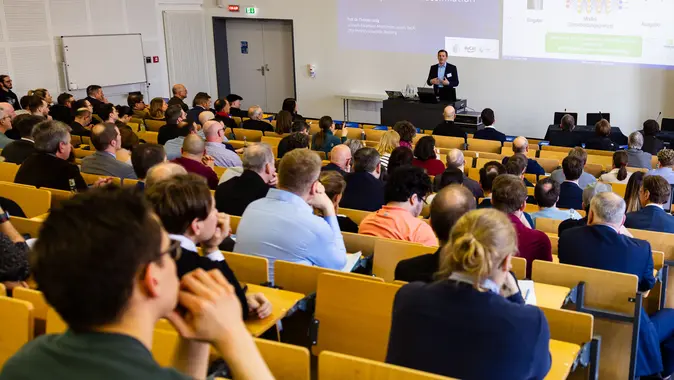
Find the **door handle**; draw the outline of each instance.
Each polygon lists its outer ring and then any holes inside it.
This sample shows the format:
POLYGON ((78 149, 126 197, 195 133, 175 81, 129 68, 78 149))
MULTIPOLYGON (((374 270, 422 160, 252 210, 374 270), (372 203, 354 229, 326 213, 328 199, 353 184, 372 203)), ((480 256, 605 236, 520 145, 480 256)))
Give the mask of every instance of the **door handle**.
POLYGON ((256 69, 256 71, 260 71, 263 77, 264 75, 265 77, 265 66, 261 66, 260 68, 256 69))
POLYGON ((265 63, 264 67, 267 72, 271 71, 270 70, 267 63, 266 65, 265 63))

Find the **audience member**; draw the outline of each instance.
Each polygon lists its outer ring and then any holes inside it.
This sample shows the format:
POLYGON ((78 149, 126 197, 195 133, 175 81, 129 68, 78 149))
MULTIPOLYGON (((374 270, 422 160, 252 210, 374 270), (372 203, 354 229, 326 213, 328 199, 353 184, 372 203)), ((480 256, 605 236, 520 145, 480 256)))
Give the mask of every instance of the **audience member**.
POLYGON ((17 114, 13 106, 10 104, 6 102, 0 102, 0 109, 1 109, 8 114, 9 114, 12 120, 12 121, 16 118, 17 114))
POLYGON ((577 220, 582 219, 581 215, 573 209, 569 210, 559 210, 556 205, 560 194, 560 185, 550 178, 544 178, 537 183, 535 189, 535 198, 540 210, 531 214, 531 216, 533 223, 532 228, 536 228, 536 222, 537 218, 545 218, 557 220, 575 219, 577 220))
MULTIPOLYGON (((442 174, 440 180, 438 184, 438 191, 447 186, 454 184, 463 185, 464 183, 464 173, 460 169, 456 168, 447 168, 442 174)), ((429 195, 428 203, 432 202, 434 195, 433 193, 430 197, 429 195)))
MULTIPOLYGON (((570 229, 559 236, 559 257, 560 263, 636 275, 639 280, 638 290, 645 293, 655 286, 654 267, 650 244, 646 241, 631 238, 618 233, 625 219, 625 204, 622 198, 613 192, 599 193, 592 199, 587 226, 570 229)), ((656 379, 661 372, 665 377, 674 372, 674 342, 672 338, 672 309, 662 309, 650 317, 642 310, 639 343, 636 362, 636 376, 655 375, 656 379)))
POLYGON ((145 180, 145 188, 149 188, 160 182, 173 177, 180 175, 184 175, 188 174, 184 167, 174 163, 170 162, 164 162, 151 167, 148 171, 145 180))
POLYGON ((18 110, 22 109, 17 96, 12 90, 13 88, 13 81, 9 75, 0 75, 0 102, 4 102, 8 103, 18 110))
POLYGON ((189 107, 184 101, 187 97, 188 92, 185 86, 181 84, 177 84, 173 86, 172 91, 173 96, 168 103, 169 107, 175 105, 179 105, 182 110, 186 113, 189 111, 189 107))
POLYGON ((582 140, 581 135, 577 133, 573 133, 575 126, 575 120, 573 116, 569 114, 565 114, 561 120, 560 126, 561 132, 558 132, 551 134, 550 141, 550 145, 555 146, 567 147, 571 148, 578 147, 582 146, 582 140))
POLYGON ((481 116, 482 121, 485 127, 485 128, 474 133, 474 139, 480 139, 498 141, 502 143, 506 141, 506 135, 501 132, 497 131, 494 127, 495 119, 494 110, 487 108, 482 111, 481 116))
POLYGON ((231 116, 243 118, 244 117, 248 117, 247 111, 241 109, 241 101, 244 99, 240 96, 235 94, 229 94, 226 98, 230 104, 230 112, 231 116))
MULTIPOLYGON (((198 123, 203 127, 205 124, 207 122, 215 119, 215 114, 209 110, 208 110, 201 112, 199 115, 198 123)), ((226 137, 222 137, 224 138, 226 142, 227 141, 226 137)))
POLYGON ((379 153, 373 148, 368 147, 358 150, 353 159, 354 163, 353 167, 355 171, 345 176, 346 184, 346 189, 341 200, 342 207, 352 209, 366 211, 377 211, 385 204, 384 199, 384 183, 380 180, 381 172, 381 167, 379 159, 379 153))
POLYGON ((610 139, 611 131, 611 125, 605 118, 595 124, 595 132, 596 136, 587 142, 585 148, 588 149, 601 150, 612 151, 616 151, 617 145, 610 139))
POLYGON ((298 104, 295 98, 286 98, 283 102, 282 106, 282 110, 287 111, 291 113, 293 117, 293 122, 299 120, 304 120, 304 117, 298 113, 298 104))
POLYGON ((158 134, 158 143, 161 145, 165 145, 167 141, 171 140, 180 136, 180 129, 179 124, 185 120, 187 115, 186 114, 179 105, 173 105, 168 108, 165 114, 167 124, 161 127, 160 128, 158 134))
POLYGON ((32 135, 37 153, 28 157, 19 168, 14 180, 15 183, 75 192, 86 190, 87 186, 77 166, 68 162, 72 149, 70 142, 69 126, 57 121, 43 121, 34 127, 32 135))
MULTIPOLYGON (((446 156, 446 165, 447 169, 459 169, 463 174, 463 179, 462 184, 471 191, 476 199, 483 197, 484 193, 478 182, 468 177, 465 173, 465 159, 462 151, 458 149, 451 149, 446 156)), ((437 193, 443 186, 440 186, 442 179, 446 172, 436 176, 434 180, 434 189, 437 193)))
POLYGON ((413 149, 412 146, 414 137, 415 137, 417 132, 417 128, 413 124, 408 121, 398 121, 392 128, 392 130, 398 133, 400 138, 399 146, 407 148, 411 150, 413 149))
POLYGON ((16 140, 14 140, 6 136, 6 132, 12 129, 12 119, 10 115, 4 111, 5 110, 0 109, 0 149, 4 149, 7 145, 16 140))
POLYGON ((674 233, 674 216, 663 210, 663 206, 671 201, 671 186, 662 176, 646 176, 643 181, 642 187, 639 194, 640 202, 642 209, 635 212, 627 213, 625 223, 625 228, 654 231, 657 232, 674 233))
POLYGON ((115 177, 126 179, 138 179, 132 166, 120 161, 116 159, 116 152, 121 149, 121 136, 118 129, 114 124, 108 123, 103 123, 97 125, 92 128, 91 142, 96 150, 94 154, 84 157, 82 161, 81 168, 83 173, 115 177))
POLYGON ((387 169, 390 156, 394 149, 398 148, 400 144, 400 136, 395 130, 391 130, 386 132, 382 135, 380 140, 376 148, 380 155, 380 159, 383 171, 387 169))
MULTIPOLYGON (((30 275, 29 254, 29 248, 25 242, 24 238, 14 227, 10 221, 10 216, 26 216, 21 213, 17 214, 5 206, 0 207, 0 258, 0 284, 4 285, 10 296, 13 289, 19 287, 28 288, 27 281, 30 275)), ((12 208, 17 207, 20 212, 20 207, 10 200, 2 197, 2 203, 10 202, 14 203, 12 208)))
POLYGON ((352 156, 351 151, 346 145, 341 144, 333 147, 330 153, 330 163, 327 165, 322 167, 321 171, 336 171, 343 176, 344 176, 351 171, 352 156))
POLYGON ((36 153, 35 144, 32 134, 33 129, 36 125, 45 120, 43 117, 36 116, 28 114, 24 114, 16 117, 13 122, 13 128, 19 132, 20 136, 20 140, 16 140, 10 143, 4 148, 0 154, 5 158, 5 162, 15 163, 20 165, 30 156, 34 153, 36 153))
POLYGON ((119 115, 117 110, 114 105, 110 103, 106 103, 99 107, 98 115, 103 121, 105 123, 115 124, 118 119, 119 119, 119 115))
POLYGON ((657 137, 660 131, 660 126, 656 120, 648 119, 650 120, 645 121, 643 125, 644 142, 643 145, 642 150, 649 153, 653 155, 657 155, 660 150, 664 149, 664 143, 657 137))
POLYGON ((445 166, 442 161, 437 158, 437 151, 435 147, 435 139, 431 136, 424 136, 418 140, 414 149, 414 157, 412 164, 425 170, 429 176, 435 176, 440 174, 445 170, 445 166))
MULTIPOLYGON (((588 215, 592 198, 597 194, 604 192, 611 192, 612 190, 611 186, 600 182, 596 182, 590 185, 583 190, 582 203, 583 209, 586 213, 586 216, 584 218, 577 220, 573 219, 569 219, 562 221, 558 227, 558 235, 561 235, 563 231, 572 228, 587 225, 588 215)), ((626 232, 626 230, 620 232, 622 233, 626 232)))
POLYGON ((628 159, 628 153, 625 151, 618 151, 613 154, 613 169, 609 172, 600 176, 600 180, 605 183, 611 184, 612 183, 627 184, 631 175, 631 173, 627 171, 628 159))
POLYGON ((291 112, 286 111, 282 110, 277 114, 276 119, 275 133, 279 135, 290 133, 293 121, 293 116, 291 112))
POLYGON ((28 95, 26 101, 26 109, 32 114, 37 116, 41 116, 49 119, 49 106, 45 100, 36 95, 28 95))
POLYGON ((151 144, 147 143, 138 145, 132 152, 131 156, 132 166, 136 175, 139 180, 139 188, 144 190, 145 186, 144 180, 147 176, 149 171, 155 166, 159 164, 167 161, 166 153, 162 145, 156 144, 151 144))
POLYGON ((515 175, 521 179, 524 183, 526 187, 535 187, 529 180, 525 178, 526 169, 527 167, 528 159, 524 154, 517 153, 512 156, 508 159, 507 164, 504 164, 507 174, 515 175))
POLYGON ((339 207, 346 185, 344 177, 335 171, 329 171, 327 172, 322 172, 319 180, 324 187, 326 195, 331 199, 335 209, 335 211, 341 232, 356 233, 357 235, 359 226, 347 216, 343 215, 339 215, 339 207))
POLYGON ((311 146, 313 150, 327 153, 331 151, 333 147, 346 141, 346 137, 349 129, 344 125, 341 131, 341 139, 334 135, 335 129, 336 128, 332 118, 328 116, 323 116, 319 121, 320 131, 313 136, 311 146))
POLYGON ((583 190, 579 184, 579 179, 583 172, 583 161, 577 157, 573 156, 567 156, 562 162, 562 166, 565 178, 564 182, 560 183, 560 194, 557 206, 561 208, 580 210, 582 207, 582 194, 583 190))
POLYGON ((103 92, 102 87, 97 85, 89 85, 86 90, 87 95, 86 99, 91 105, 93 109, 92 113, 99 114, 99 110, 102 105, 109 103, 103 92))
POLYGON ((132 109, 134 117, 141 119, 146 119, 149 115, 149 111, 147 106, 145 102, 144 103, 144 98, 143 94, 139 92, 130 93, 127 98, 127 102, 128 106, 132 109))
POLYGON ((641 210, 640 194, 643 180, 647 174, 638 170, 631 175, 626 188, 624 199, 626 204, 626 213, 635 212, 641 210))
POLYGON ((257 200, 266 197, 270 188, 276 185, 277 179, 274 156, 270 146, 263 143, 258 143, 250 145, 244 149, 242 166, 244 170, 242 174, 218 185, 215 195, 216 206, 219 211, 231 215, 242 216, 248 205, 257 200))
POLYGON ((134 131, 128 124, 131 120, 133 116, 133 113, 130 107, 121 105, 115 106, 118 114, 118 119, 115 124, 119 130, 121 137, 121 148, 117 153, 117 160, 130 162, 131 152, 140 142, 138 135, 134 131))
POLYGON ((233 151, 228 149, 224 144, 225 127, 222 123, 211 119, 203 124, 204 128, 203 128, 206 138, 206 154, 213 158, 215 166, 224 167, 238 167, 242 166, 242 162, 238 155, 233 151))
POLYGON ((438 281, 430 284, 415 282, 403 286, 395 296, 386 362, 392 364, 455 378, 470 379, 544 379, 551 366, 549 347, 550 333, 546 317, 538 307, 526 305, 513 274, 509 273, 512 258, 518 251, 516 232, 508 223, 508 218, 495 210, 477 210, 469 212, 458 220, 448 237, 448 244, 443 247, 438 281), (511 346, 514 341, 518 342, 518 349, 503 349, 511 346), (432 344, 428 342, 442 342, 442 344, 432 344))
MULTIPOLYGON (((579 158, 581 161, 584 169, 587 161, 587 152, 583 148, 579 147, 575 147, 569 151, 568 156, 573 156, 579 158)), ((589 185, 597 182, 597 179, 592 175, 588 173, 583 170, 582 174, 578 181, 580 187, 584 189, 589 185)), ((566 179, 562 167, 553 171, 550 177, 556 182, 561 185, 566 179)))
POLYGON ((277 149, 277 158, 282 159, 285 154, 295 149, 309 148, 310 137, 309 134, 309 125, 303 120, 294 121, 291 127, 291 134, 282 138, 277 149))
POLYGON ((658 168, 649 171, 647 175, 658 175, 664 177, 670 184, 674 184, 674 150, 670 149, 663 149, 658 152, 657 156, 659 163, 658 168))
POLYGON ((628 146, 629 147, 626 151, 628 158, 628 166, 631 167, 650 169, 652 169, 651 154, 642 150, 644 142, 644 136, 639 132, 634 132, 629 135, 628 146))
POLYGON ((531 278, 531 271, 533 260, 552 261, 552 254, 550 241, 546 234, 540 231, 529 228, 522 223, 521 219, 526 205, 527 191, 522 181, 516 176, 507 174, 499 176, 493 181, 492 204, 494 208, 507 214, 517 234, 518 256, 527 259, 527 278, 531 278))
POLYGON ((443 248, 449 240, 450 232, 456 223, 463 215, 476 208, 476 202, 474 197, 468 189, 459 185, 449 185, 438 192, 431 203, 430 212, 430 224, 440 243, 439 247, 435 253, 420 256, 400 261, 397 265, 395 271, 395 280, 410 282, 419 281, 430 283, 434 281, 434 275, 438 272, 441 262, 441 253, 443 248))
POLYGON ((232 133, 233 129, 238 127, 235 120, 230 117, 230 105, 227 99, 217 99, 214 103, 214 107, 215 113, 214 120, 221 122, 225 127, 225 132, 228 127, 232 133))
POLYGON ((152 98, 150 105, 148 114, 149 118, 154 120, 165 121, 165 113, 168 108, 168 105, 164 99, 160 97, 152 98))
POLYGON ((82 99, 75 101, 73 108, 73 109, 78 110, 84 108, 88 109, 93 115, 94 112, 93 107, 91 103, 85 98, 86 99, 82 99))
POLYGON ((500 175, 505 174, 505 169, 497 160, 492 162, 501 165, 502 170, 497 169, 489 171, 486 166, 480 169, 479 173, 480 175, 480 185, 484 193, 482 200, 477 206, 478 209, 488 208, 492 208, 492 201, 493 183, 496 178, 500 175))
MULTIPOLYGON (((524 137, 520 136, 515 138, 513 142, 512 149, 514 154, 523 154, 526 158, 529 151, 529 145, 528 140, 524 137)), ((533 159, 528 158, 527 163, 525 174, 545 175, 545 171, 537 161, 533 159)), ((503 164, 506 165, 508 161, 509 157, 505 157, 503 160, 503 164)))
POLYGON ((44 100, 47 104, 48 108, 49 107, 53 104, 53 99, 50 93, 47 89, 43 88, 39 88, 34 90, 29 90, 27 94, 29 96, 37 96, 44 100))
POLYGON ((438 246, 437 239, 428 223, 418 218, 424 206, 426 198, 432 190, 432 185, 428 176, 423 169, 412 166, 401 166, 392 172, 385 186, 384 199, 385 205, 378 211, 367 216, 361 223, 359 227, 360 234, 399 240, 422 244, 428 246, 438 246))
POLYGON ((387 170, 387 175, 389 176, 399 167, 406 165, 411 165, 414 157, 413 153, 410 149, 406 147, 401 146, 393 150, 389 159, 389 164, 387 170))
POLYGON ((211 98, 208 94, 203 92, 198 92, 193 101, 193 108, 187 112, 187 119, 195 121, 201 125, 200 120, 200 114, 205 111, 209 111, 211 106, 211 98))
POLYGON ((213 169, 214 165, 214 159, 206 154, 206 143, 198 136, 194 134, 190 134, 184 138, 184 140, 181 152, 182 156, 171 161, 184 167, 188 173, 194 173, 204 177, 207 181, 209 187, 214 191, 217 187, 219 179, 217 175, 213 169))
POLYGON ((262 108, 256 105, 249 108, 248 113, 249 120, 244 121, 241 125, 241 128, 251 130, 257 130, 263 132, 274 132, 274 127, 268 122, 263 119, 264 114, 262 108))
POLYGON ((57 98, 57 104, 55 104, 50 107, 49 114, 53 120, 57 120, 62 122, 68 125, 73 122, 73 113, 72 106, 75 100, 72 94, 66 93, 61 93, 57 98))
POLYGON ((237 237, 234 251, 268 258, 269 265, 270 283, 274 281, 274 260, 281 260, 339 270, 346 266, 346 251, 332 201, 325 192, 323 185, 319 182, 321 159, 315 152, 298 148, 286 154, 280 163, 279 168, 277 189, 270 189, 266 197, 250 204, 246 209, 237 228, 237 237), (314 215, 313 208, 318 209, 324 217, 314 215))
POLYGON ((348 139, 342 143, 346 146, 351 150, 351 153, 352 157, 354 156, 357 151, 365 147, 366 147, 363 140, 355 139, 348 139))
POLYGON ((460 127, 455 124, 456 112, 453 106, 448 106, 444 108, 443 117, 444 121, 436 126, 433 131, 433 135, 447 136, 464 138, 465 139, 467 138, 467 134, 460 127))

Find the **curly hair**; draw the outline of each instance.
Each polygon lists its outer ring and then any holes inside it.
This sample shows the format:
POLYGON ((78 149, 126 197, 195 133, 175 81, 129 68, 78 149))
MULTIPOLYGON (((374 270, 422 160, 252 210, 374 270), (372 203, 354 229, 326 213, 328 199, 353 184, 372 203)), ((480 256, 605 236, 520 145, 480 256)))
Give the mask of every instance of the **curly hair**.
POLYGON ((413 139, 416 135, 416 128, 411 122, 407 121, 399 121, 393 126, 393 130, 397 132, 400 136, 400 140, 411 144, 413 139))
POLYGON ((398 168, 392 172, 386 184, 384 196, 385 203, 394 202, 407 202, 415 193, 420 200, 430 193, 432 189, 432 184, 429 177, 423 168, 406 165, 398 168))

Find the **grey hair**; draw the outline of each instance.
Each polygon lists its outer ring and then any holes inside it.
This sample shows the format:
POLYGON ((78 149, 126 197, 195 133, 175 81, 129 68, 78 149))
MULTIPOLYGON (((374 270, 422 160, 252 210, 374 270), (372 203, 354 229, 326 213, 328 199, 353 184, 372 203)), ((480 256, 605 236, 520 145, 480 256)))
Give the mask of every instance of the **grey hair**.
POLYGON ((644 142, 643 136, 640 132, 636 131, 638 132, 634 132, 629 135, 628 144, 629 148, 636 149, 642 149, 644 142))
POLYGON ((464 155, 462 151, 458 149, 451 149, 448 153, 446 157, 446 161, 447 167, 458 168, 459 168, 465 164, 465 159, 464 155))
POLYGON ((617 194, 610 192, 606 192, 595 195, 591 202, 591 210, 594 216, 605 223, 616 224, 621 224, 626 210, 626 205, 624 200, 617 194))
POLYGON ((582 197, 582 201, 585 208, 589 207, 593 198, 598 194, 606 192, 611 192, 612 188, 610 185, 598 182, 589 185, 583 190, 582 197))
POLYGON ((357 151, 365 147, 365 146, 362 140, 350 139, 348 139, 348 140, 344 142, 344 145, 348 146, 351 151, 352 156, 354 156, 357 151))
POLYGON ((262 108, 258 105, 253 105, 255 106, 250 107, 249 112, 249 117, 252 118, 260 118, 263 116, 263 112, 262 108))
POLYGON ((32 136, 34 140, 34 144, 37 151, 54 154, 58 151, 60 143, 70 143, 70 132, 71 128, 67 125, 59 121, 54 120, 42 121, 34 127, 32 131, 32 136))
POLYGON ((256 143, 248 146, 244 150, 242 161, 244 170, 252 170, 250 171, 260 172, 264 170, 267 163, 274 164, 274 156, 271 147, 265 143, 256 143))

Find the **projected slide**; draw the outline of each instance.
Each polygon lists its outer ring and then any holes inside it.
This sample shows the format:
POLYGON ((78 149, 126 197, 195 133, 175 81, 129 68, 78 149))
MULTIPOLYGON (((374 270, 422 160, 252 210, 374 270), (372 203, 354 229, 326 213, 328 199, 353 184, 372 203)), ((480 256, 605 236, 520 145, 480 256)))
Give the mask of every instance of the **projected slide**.
POLYGON ((506 0, 504 4, 502 53, 504 58, 526 58, 555 59, 668 66, 674 66, 674 1, 670 0, 506 0))
POLYGON ((499 0, 338 0, 338 12, 339 46, 344 49, 421 53, 428 54, 444 48, 452 56, 500 59, 501 8, 499 0))

